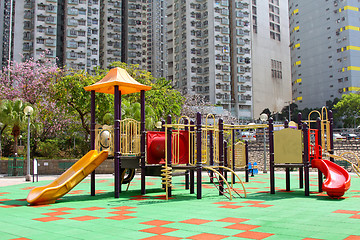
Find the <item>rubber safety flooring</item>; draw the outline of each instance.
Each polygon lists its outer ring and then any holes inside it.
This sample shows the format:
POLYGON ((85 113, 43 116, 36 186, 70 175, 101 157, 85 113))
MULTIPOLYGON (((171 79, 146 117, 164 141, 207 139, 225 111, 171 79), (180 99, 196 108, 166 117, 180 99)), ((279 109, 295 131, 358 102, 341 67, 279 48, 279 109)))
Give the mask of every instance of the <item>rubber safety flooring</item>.
MULTIPOLYGON (((53 204, 32 207, 27 204, 26 199, 27 195, 32 188, 50 183, 45 181, 0 187, 0 240, 7 239, 137 239, 160 240, 191 239, 196 240, 217 240, 264 239, 268 240, 281 239, 333 239, 360 240, 360 179, 353 174, 350 189, 341 199, 331 199, 326 194, 317 192, 317 174, 311 175, 310 184, 311 196, 305 197, 303 189, 298 188, 298 176, 295 172, 291 174, 291 192, 285 192, 285 174, 276 174, 276 194, 269 194, 269 174, 260 174, 250 178, 250 182, 245 183, 247 198, 236 198, 231 201, 220 195, 205 173, 203 177, 202 199, 197 199, 195 194, 190 194, 189 190, 185 190, 184 177, 180 176, 173 177, 172 199, 166 200, 161 185, 161 178, 146 177, 146 195, 140 195, 140 180, 137 175, 126 192, 126 185, 122 186, 122 192, 120 198, 114 199, 114 186, 113 179, 102 179, 98 175, 96 181, 96 196, 90 196, 90 180, 86 179, 78 185, 69 193, 53 204)), ((240 177, 244 180, 244 174, 240 173, 240 177)), ((235 184, 239 190, 241 185, 235 184)))

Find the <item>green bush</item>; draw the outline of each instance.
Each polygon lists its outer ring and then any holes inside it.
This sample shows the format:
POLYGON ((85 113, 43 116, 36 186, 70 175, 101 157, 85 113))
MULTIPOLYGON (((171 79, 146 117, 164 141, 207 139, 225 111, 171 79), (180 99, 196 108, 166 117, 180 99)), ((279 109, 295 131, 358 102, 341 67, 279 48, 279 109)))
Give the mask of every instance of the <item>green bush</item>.
POLYGON ((54 158, 58 158, 59 156, 59 152, 60 150, 57 143, 57 140, 51 139, 49 139, 44 142, 41 142, 39 143, 38 152, 40 155, 40 157, 43 157, 51 159, 54 158))

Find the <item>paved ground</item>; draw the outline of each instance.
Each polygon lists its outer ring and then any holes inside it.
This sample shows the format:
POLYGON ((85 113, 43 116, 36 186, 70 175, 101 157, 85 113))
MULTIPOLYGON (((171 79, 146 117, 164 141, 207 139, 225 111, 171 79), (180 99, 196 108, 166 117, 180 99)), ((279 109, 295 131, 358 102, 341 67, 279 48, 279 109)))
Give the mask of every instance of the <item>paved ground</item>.
POLYGON ((317 193, 317 175, 311 175, 311 196, 305 198, 304 190, 298 188, 298 178, 297 173, 292 173, 292 192, 284 192, 285 183, 284 174, 278 173, 276 177, 277 191, 275 195, 269 194, 269 174, 260 174, 250 179, 250 183, 245 184, 248 193, 247 198, 237 198, 230 201, 223 196, 219 196, 217 189, 210 183, 206 175, 203 179, 203 198, 199 200, 195 195, 184 189, 184 181, 182 176, 172 178, 174 183, 173 198, 167 201, 164 198, 164 193, 160 187, 160 179, 147 177, 147 195, 140 196, 140 183, 138 177, 131 183, 128 191, 121 193, 119 199, 113 199, 113 180, 111 176, 98 176, 96 182, 96 197, 89 196, 90 185, 89 179, 85 179, 68 194, 54 204, 35 207, 28 206, 25 199, 30 190, 36 186, 41 186, 49 183, 53 176, 46 180, 41 179, 38 183, 26 182, 20 178, 10 180, 6 178, 0 178, 0 183, 6 182, 18 184, 0 187, 0 239, 147 239, 167 240, 184 239, 205 240, 264 239, 268 240, 281 239, 337 239, 360 240, 360 179, 353 176, 351 189, 340 199, 331 199, 322 193, 317 193))

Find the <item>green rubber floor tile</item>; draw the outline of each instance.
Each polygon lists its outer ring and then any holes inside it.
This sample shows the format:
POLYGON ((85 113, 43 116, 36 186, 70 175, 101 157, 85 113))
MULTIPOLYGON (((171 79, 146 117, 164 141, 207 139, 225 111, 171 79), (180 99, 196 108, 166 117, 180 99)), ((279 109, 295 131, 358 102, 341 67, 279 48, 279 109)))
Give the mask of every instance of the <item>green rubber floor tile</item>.
POLYGON ((300 236, 288 235, 280 234, 276 234, 271 236, 270 236, 264 239, 269 240, 301 240, 304 238, 300 236))
POLYGON ((340 230, 339 233, 314 233, 315 234, 311 236, 314 238, 316 238, 330 240, 342 240, 349 236, 351 234, 348 234, 340 233, 340 230))
POLYGON ((19 237, 18 235, 10 234, 12 233, 7 233, 0 231, 0 240, 5 240, 19 238, 19 237))
POLYGON ((189 237, 194 236, 199 234, 199 232, 195 232, 182 230, 177 230, 179 231, 175 231, 163 234, 161 235, 168 236, 182 238, 184 239, 189 237))

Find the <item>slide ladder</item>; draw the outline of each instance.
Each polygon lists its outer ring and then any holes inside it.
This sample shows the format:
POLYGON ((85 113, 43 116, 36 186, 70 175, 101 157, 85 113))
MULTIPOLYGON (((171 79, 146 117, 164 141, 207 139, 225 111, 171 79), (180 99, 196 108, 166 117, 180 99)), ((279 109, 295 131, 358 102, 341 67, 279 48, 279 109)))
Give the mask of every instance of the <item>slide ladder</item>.
POLYGON ((229 183, 225 178, 216 168, 221 168, 226 170, 230 172, 235 175, 241 184, 242 185, 242 189, 244 196, 245 199, 246 197, 246 191, 243 183, 240 178, 232 169, 222 166, 217 166, 215 167, 202 167, 207 170, 208 170, 208 175, 209 173, 210 180, 219 191, 219 192, 230 200, 233 198, 239 197, 242 198, 242 197, 238 191, 233 187, 233 183, 231 181, 230 185, 229 183), (236 194, 237 196, 234 195, 236 194))

